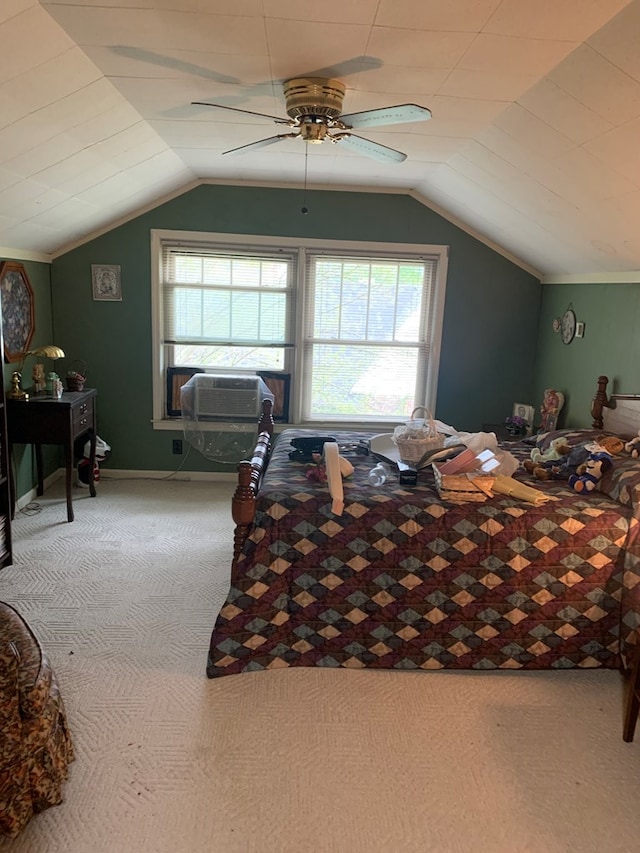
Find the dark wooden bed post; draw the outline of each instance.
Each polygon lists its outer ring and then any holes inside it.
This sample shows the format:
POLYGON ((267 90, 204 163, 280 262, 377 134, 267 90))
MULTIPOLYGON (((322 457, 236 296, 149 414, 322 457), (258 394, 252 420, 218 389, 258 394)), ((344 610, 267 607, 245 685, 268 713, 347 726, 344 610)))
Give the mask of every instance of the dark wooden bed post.
POLYGON ((264 432, 268 433, 270 438, 273 436, 274 426, 274 422, 272 414, 273 406, 273 401, 270 399, 265 399, 262 404, 262 410, 258 425, 258 432, 259 436, 264 432))
POLYGON ((270 455, 274 425, 272 414, 272 403, 271 399, 265 399, 262 404, 262 411, 258 426, 258 437, 251 460, 241 461, 238 465, 238 482, 232 500, 232 518, 235 523, 232 568, 234 568, 242 550, 245 541, 253 525, 255 517, 257 493, 270 455))
POLYGON ((234 568, 254 519, 256 499, 251 483, 252 476, 251 462, 243 461, 238 464, 238 482, 232 500, 232 517, 235 524, 232 567, 234 568))
POLYGON ((593 420, 592 426, 596 429, 603 429, 603 408, 611 408, 611 403, 606 393, 606 387, 608 383, 608 377, 602 375, 598 377, 597 381, 598 385, 597 391, 592 401, 591 412, 593 420))

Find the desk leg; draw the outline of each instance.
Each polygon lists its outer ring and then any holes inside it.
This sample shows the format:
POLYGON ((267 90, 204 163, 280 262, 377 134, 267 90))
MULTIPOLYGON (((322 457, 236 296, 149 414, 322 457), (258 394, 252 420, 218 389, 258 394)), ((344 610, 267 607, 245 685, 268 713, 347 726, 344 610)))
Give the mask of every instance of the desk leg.
POLYGON ((95 463, 96 437, 96 432, 94 428, 90 433, 90 453, 89 460, 90 482, 89 488, 91 497, 96 497, 96 492, 94 475, 95 463))
POLYGON ((72 480, 73 458, 73 443, 70 437, 64 444, 66 471, 66 487, 67 509, 67 514, 68 522, 74 522, 74 514, 72 500, 72 480))
POLYGON ((9 460, 8 464, 9 472, 8 470, 10 492, 11 514, 11 520, 15 519, 16 501, 16 480, 14 466, 13 444, 10 442, 8 446, 8 450, 9 460))
POLYGON ((44 492, 43 485, 43 467, 42 444, 35 444, 36 471, 37 475, 37 496, 42 496, 44 492))

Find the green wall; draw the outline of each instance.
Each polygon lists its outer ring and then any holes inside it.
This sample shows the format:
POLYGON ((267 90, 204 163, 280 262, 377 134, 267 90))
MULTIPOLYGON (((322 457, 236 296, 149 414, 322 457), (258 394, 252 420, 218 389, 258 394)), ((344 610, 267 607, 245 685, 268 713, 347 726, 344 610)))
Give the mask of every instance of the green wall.
MULTIPOLYGON (((479 429, 482 423, 502 420, 515 400, 538 404, 546 387, 556 387, 567 396, 560 425, 586 426, 598 375, 610 376, 609 391, 637 393, 640 383, 640 284, 572 284, 544 285, 409 196, 307 190, 308 217, 301 214, 302 194, 299 190, 202 185, 56 259, 52 264, 23 261, 34 291, 36 327, 32 346, 55 342, 65 350, 67 358, 55 366, 62 376, 77 358, 88 364, 88 385, 98 389, 98 431, 114 448, 108 464, 116 468, 174 470, 183 458, 171 454, 171 439, 182 436, 179 422, 173 432, 152 430, 151 359, 150 228, 397 242, 445 244, 450 247, 448 280, 436 416, 462 429, 479 429), (91 290, 91 263, 114 263, 122 266, 123 302, 93 302, 91 290), (586 335, 565 346, 551 324, 571 303, 586 335)), ((35 482, 31 448, 16 447, 18 495, 26 493, 35 482)), ((188 470, 220 470, 193 450, 184 467, 188 470)), ((44 448, 47 474, 62 463, 56 448, 44 448)), ((14 366, 4 365, 5 388, 14 366)), ((30 359, 25 366, 25 385, 30 384, 30 359)))
MULTIPOLYGON (((541 287, 539 281, 412 198, 406 195, 307 190, 306 201, 310 214, 301 215, 302 191, 287 189, 202 185, 57 258, 52 265, 53 321, 55 340, 71 359, 83 359, 88 365, 88 386, 98 389, 98 431, 113 449, 108 464, 114 468, 173 470, 182 458, 171 454, 172 439, 182 434, 179 422, 174 432, 152 430, 152 395, 150 229, 168 229, 370 241, 446 244, 450 246, 449 267, 436 417, 461 429, 477 430, 483 422, 501 420, 510 412, 513 401, 531 401, 541 287), (121 265, 123 302, 94 302, 91 295, 91 267, 93 263, 121 265)), ((220 470, 194 451, 184 465, 184 470, 220 470)))
POLYGON ((552 387, 565 393, 565 406, 559 422, 561 426, 573 427, 590 425, 590 407, 597 385, 596 380, 599 375, 609 376, 608 393, 640 393, 640 284, 559 284, 543 286, 535 376, 536 399, 541 400, 544 388, 552 387), (576 338, 568 345, 563 344, 558 333, 554 332, 552 326, 554 318, 561 317, 571 304, 578 320, 585 323, 584 338, 576 338))

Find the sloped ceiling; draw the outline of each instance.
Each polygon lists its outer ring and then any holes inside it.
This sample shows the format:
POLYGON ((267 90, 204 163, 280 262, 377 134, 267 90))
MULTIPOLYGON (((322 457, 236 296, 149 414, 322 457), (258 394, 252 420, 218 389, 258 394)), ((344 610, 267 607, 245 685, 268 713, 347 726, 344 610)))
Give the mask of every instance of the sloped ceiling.
POLYGON ((55 255, 86 236, 201 180, 300 185, 306 173, 309 186, 409 191, 544 275, 633 274, 640 264, 640 0, 291 0, 2 0, 0 18, 0 248, 55 255), (282 132, 271 120, 190 104, 200 99, 273 116, 285 116, 282 81, 299 75, 335 76, 346 84, 345 113, 410 102, 431 108, 432 121, 371 128, 358 134, 408 154, 406 162, 387 165, 331 143, 308 146, 298 138, 236 156, 221 152, 282 132))

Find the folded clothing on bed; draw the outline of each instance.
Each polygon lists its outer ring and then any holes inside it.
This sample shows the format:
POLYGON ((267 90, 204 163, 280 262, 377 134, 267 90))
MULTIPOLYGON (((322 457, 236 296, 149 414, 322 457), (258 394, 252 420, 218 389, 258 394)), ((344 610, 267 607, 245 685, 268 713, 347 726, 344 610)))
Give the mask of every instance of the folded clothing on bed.
POLYGON ((559 498, 527 485, 510 477, 506 477, 502 475, 497 475, 492 488, 495 493, 503 494, 538 506, 549 501, 559 500, 559 498))

